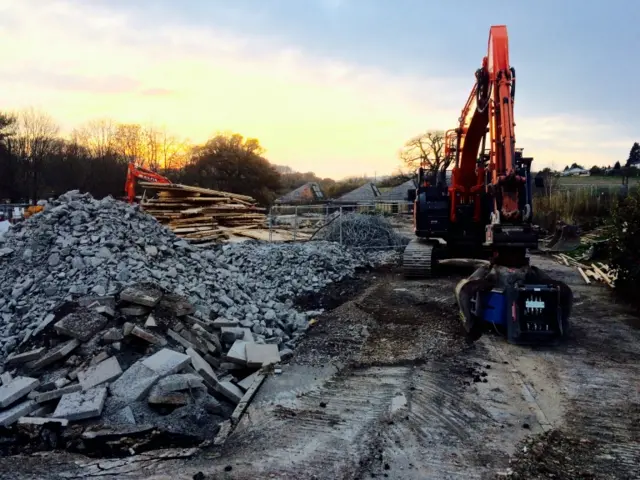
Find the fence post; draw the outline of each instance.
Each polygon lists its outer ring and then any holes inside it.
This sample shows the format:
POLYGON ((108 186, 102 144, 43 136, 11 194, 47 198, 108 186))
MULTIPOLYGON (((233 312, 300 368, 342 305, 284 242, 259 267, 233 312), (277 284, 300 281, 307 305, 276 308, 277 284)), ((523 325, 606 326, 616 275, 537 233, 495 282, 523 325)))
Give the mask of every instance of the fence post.
POLYGON ((293 240, 294 244, 296 242, 298 226, 298 206, 295 206, 294 215, 294 225, 293 240))
POLYGON ((340 206, 339 215, 340 215, 339 222, 340 241, 340 245, 342 245, 343 241, 342 222, 343 208, 344 207, 340 206))
POLYGON ((270 208, 269 211, 268 223, 269 233, 269 241, 271 244, 272 240, 272 234, 273 214, 273 208, 270 208))

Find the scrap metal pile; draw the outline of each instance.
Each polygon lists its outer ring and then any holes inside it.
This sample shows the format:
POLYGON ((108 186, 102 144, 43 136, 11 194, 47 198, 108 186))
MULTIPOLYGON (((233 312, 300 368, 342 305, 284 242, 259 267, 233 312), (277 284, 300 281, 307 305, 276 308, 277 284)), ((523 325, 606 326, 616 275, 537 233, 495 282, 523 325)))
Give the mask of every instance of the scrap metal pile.
POLYGON ((378 215, 369 215, 356 213, 335 216, 314 234, 313 239, 336 242, 349 247, 366 250, 386 250, 404 247, 410 240, 396 232, 395 228, 383 217, 378 215))
POLYGON ((352 252, 333 243, 277 244, 244 243, 198 250, 141 210, 108 197, 99 201, 86 194, 69 192, 46 206, 44 211, 13 227, 0 240, 0 367, 3 373, 0 389, 0 427, 23 428, 34 423, 78 424, 90 438, 96 438, 96 429, 113 436, 113 428, 148 433, 149 425, 186 435, 205 436, 214 434, 222 421, 228 419, 258 376, 257 369, 289 358, 317 312, 296 310, 294 300, 354 274, 357 268, 372 266, 375 256, 352 252))
POLYGON ((167 226, 178 236, 192 243, 201 243, 214 241, 228 237, 228 233, 236 233, 248 229, 263 227, 265 223, 264 209, 255 205, 255 201, 252 197, 214 190, 177 184, 164 184, 141 182, 140 185, 149 190, 158 192, 155 198, 146 198, 142 203, 143 209, 167 226))

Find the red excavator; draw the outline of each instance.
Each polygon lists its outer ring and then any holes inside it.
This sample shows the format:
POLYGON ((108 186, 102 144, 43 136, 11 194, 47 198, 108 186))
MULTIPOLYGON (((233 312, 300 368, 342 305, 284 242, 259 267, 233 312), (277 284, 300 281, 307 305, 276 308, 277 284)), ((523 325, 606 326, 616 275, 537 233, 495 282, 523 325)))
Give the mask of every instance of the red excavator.
POLYGON ((125 185, 125 189, 127 200, 132 204, 135 200, 135 185, 136 179, 140 179, 144 181, 163 184, 171 184, 172 182, 168 179, 152 171, 136 165, 132 162, 129 162, 125 185))
POLYGON ((414 201, 414 229, 416 237, 404 251, 403 266, 406 277, 430 276, 437 272, 439 261, 448 258, 489 258, 488 262, 456 286, 456 294, 464 325, 471 340, 477 339, 487 327, 503 331, 512 343, 534 343, 566 337, 573 294, 566 284, 554 280, 529 263, 528 250, 538 248, 538 236, 532 225, 532 197, 531 158, 524 157, 521 149, 516 148, 514 110, 515 84, 515 69, 510 65, 507 30, 506 26, 491 26, 487 52, 475 74, 475 84, 462 111, 457 129, 445 133, 445 155, 452 159, 451 182, 448 186, 445 171, 430 171, 423 165, 419 170, 418 189, 409 192, 414 201))

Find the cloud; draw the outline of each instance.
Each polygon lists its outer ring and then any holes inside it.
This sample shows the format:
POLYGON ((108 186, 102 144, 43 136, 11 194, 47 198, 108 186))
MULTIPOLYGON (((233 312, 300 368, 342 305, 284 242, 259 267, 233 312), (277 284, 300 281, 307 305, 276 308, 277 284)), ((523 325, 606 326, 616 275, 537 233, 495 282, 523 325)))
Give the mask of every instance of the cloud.
MULTIPOLYGON (((271 161, 305 171, 313 170, 323 176, 387 173, 398 167, 397 151, 407 138, 430 128, 453 128, 472 85, 473 78, 452 78, 442 74, 441 65, 428 65, 435 74, 424 77, 391 73, 375 66, 349 64, 337 58, 312 57, 302 49, 276 38, 183 23, 173 17, 147 23, 144 10, 100 7, 76 0, 52 0, 44 3, 37 0, 0 1, 0 39, 12 47, 0 50, 0 89, 11 92, 3 108, 18 108, 31 105, 47 110, 67 128, 92 118, 108 116, 120 121, 165 123, 170 130, 200 142, 216 131, 232 130, 261 139, 271 161)), ((613 127, 606 127, 607 136, 597 133, 602 126, 574 116, 527 117, 524 103, 522 117, 518 117, 518 142, 536 157, 537 166, 554 160, 550 157, 574 158, 587 153, 604 164, 605 155, 617 152, 624 141, 613 127)))

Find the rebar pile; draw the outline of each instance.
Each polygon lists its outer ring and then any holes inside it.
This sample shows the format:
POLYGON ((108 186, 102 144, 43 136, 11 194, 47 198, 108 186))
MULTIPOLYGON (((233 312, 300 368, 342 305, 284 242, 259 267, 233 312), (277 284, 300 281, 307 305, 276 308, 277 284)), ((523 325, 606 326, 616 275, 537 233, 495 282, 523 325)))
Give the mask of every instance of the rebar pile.
POLYGON ((410 240, 397 233, 389 222, 382 216, 352 213, 336 217, 316 232, 313 239, 337 242, 345 246, 359 248, 367 250, 403 248, 410 240))

